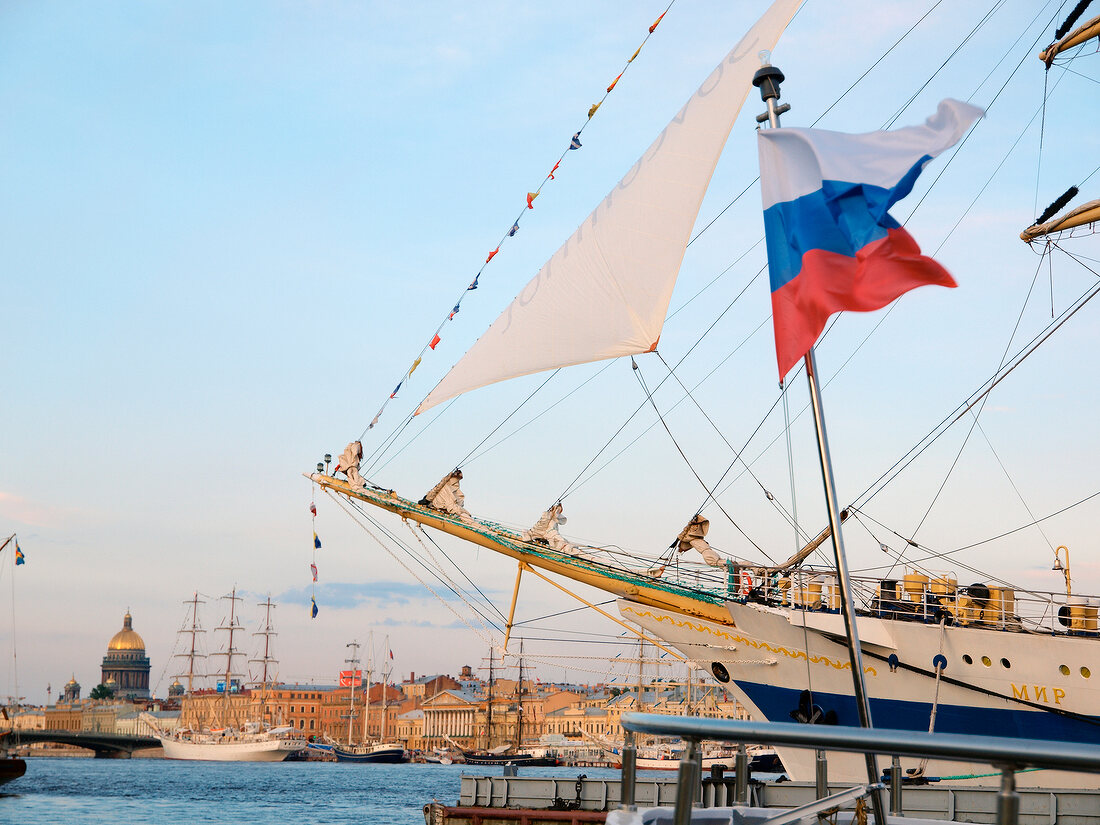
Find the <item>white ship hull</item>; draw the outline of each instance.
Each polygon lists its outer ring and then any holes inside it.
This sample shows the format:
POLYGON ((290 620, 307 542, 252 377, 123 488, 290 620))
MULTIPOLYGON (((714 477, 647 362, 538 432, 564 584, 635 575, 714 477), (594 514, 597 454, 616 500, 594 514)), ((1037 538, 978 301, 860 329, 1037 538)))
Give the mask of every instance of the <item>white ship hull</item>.
MULTIPOLYGON (((1100 743, 1100 684, 1093 684, 1092 670, 1100 680, 1100 640, 1062 634, 1017 633, 991 629, 861 617, 857 620, 864 658, 864 678, 876 726, 927 732, 935 705, 935 731, 1100 743), (933 660, 941 655, 948 661, 937 688, 933 660)), ((805 709, 803 691, 812 690, 812 712, 844 725, 859 725, 841 614, 729 602, 734 626, 722 625, 666 609, 619 600, 620 615, 645 628, 715 675, 758 721, 791 722, 805 709)), ((924 774, 978 785, 998 781, 988 765, 931 761, 924 768, 924 774)), ((1096 784, 1092 778, 1061 772, 1040 771, 1018 774, 1020 786, 1069 788, 1096 784)), ((867 781, 863 756, 829 752, 829 777, 838 781, 867 781)), ((784 748, 778 752, 791 779, 813 781, 815 756, 812 751, 784 748)), ((921 768, 919 760, 902 760, 903 770, 921 768)), ((889 757, 883 757, 879 768, 889 766, 889 757)))
POLYGON ((299 739, 271 738, 262 738, 240 741, 210 737, 208 741, 198 741, 162 736, 160 738, 166 759, 209 761, 277 762, 285 760, 290 754, 303 750, 306 746, 305 740, 299 739))

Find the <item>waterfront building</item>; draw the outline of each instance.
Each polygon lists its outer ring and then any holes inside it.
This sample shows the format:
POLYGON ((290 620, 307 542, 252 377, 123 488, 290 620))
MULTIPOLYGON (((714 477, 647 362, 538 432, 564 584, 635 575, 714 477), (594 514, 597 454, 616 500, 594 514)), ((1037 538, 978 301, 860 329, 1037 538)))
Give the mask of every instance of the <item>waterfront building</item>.
POLYGON ((64 687, 60 701, 70 705, 80 703, 81 686, 75 679, 75 673, 64 687))
POLYGON ((432 696, 422 704, 424 749, 438 747, 446 748, 455 743, 464 748, 478 747, 479 732, 485 729, 485 718, 484 703, 475 695, 465 691, 449 689, 432 696))
POLYGON ((150 660, 146 657, 144 640, 132 627, 132 617, 128 610, 124 617, 122 629, 113 636, 108 645, 107 653, 102 662, 101 669, 102 674, 101 683, 112 689, 115 698, 138 699, 149 699, 150 660))
POLYGON ((54 706, 45 708, 44 720, 45 730, 55 730, 78 731, 82 729, 82 708, 80 703, 59 703, 54 706))
MULTIPOLYGON (((265 696, 263 718, 270 724, 277 726, 290 726, 307 735, 319 735, 323 728, 325 703, 327 695, 339 690, 336 686, 327 686, 292 684, 283 684, 268 689, 265 696)), ((347 693, 345 689, 343 696, 347 701, 347 693)), ((337 738, 334 732, 328 734, 337 738)))
POLYGON ((170 699, 177 699, 183 697, 185 693, 185 687, 179 682, 178 677, 169 688, 168 695, 170 699))
POLYGON ((419 707, 415 707, 398 715, 395 724, 396 739, 404 744, 407 750, 428 750, 424 735, 424 710, 419 707))

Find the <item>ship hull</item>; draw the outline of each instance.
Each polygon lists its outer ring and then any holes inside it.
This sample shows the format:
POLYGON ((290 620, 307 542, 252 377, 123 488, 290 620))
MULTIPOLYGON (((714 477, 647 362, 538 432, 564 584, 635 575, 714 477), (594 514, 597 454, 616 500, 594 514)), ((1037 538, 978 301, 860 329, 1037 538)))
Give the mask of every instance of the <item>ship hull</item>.
POLYGON ((375 763, 394 764, 408 761, 407 755, 403 747, 382 748, 363 752, 345 749, 334 745, 331 751, 339 762, 358 763, 375 763))
POLYGON ((285 760, 290 754, 303 750, 306 746, 304 741, 277 739, 257 741, 231 742, 197 742, 160 737, 165 758, 177 760, 249 762, 277 762, 285 760))
MULTIPOLYGON (((881 727, 928 732, 935 708, 933 731, 1094 743, 1100 743, 1100 692, 1091 685, 1091 669, 1100 646, 1096 638, 1020 633, 861 617, 859 622, 866 687, 874 723, 881 727), (942 654, 947 663, 937 686, 934 660, 942 654)), ((728 603, 732 624, 718 624, 659 608, 619 600, 619 612, 713 672, 757 720, 785 722, 813 717, 843 725, 860 725, 847 649, 841 637, 843 619, 839 614, 812 613, 753 604, 728 603)), ((902 769, 979 784, 996 781, 989 765, 903 760, 902 769)), ((842 781, 866 781, 866 764, 861 756, 829 752, 829 777, 842 781)), ((816 773, 813 751, 783 748, 778 752, 791 779, 812 781, 816 773)), ((1089 779, 1069 773, 1043 771, 1019 774, 1018 784, 1035 787, 1078 787, 1089 779)))
POLYGON ((507 755, 477 754, 464 753, 465 764, 499 766, 510 765, 532 767, 554 767, 560 764, 558 758, 551 756, 536 756, 524 753, 507 755))

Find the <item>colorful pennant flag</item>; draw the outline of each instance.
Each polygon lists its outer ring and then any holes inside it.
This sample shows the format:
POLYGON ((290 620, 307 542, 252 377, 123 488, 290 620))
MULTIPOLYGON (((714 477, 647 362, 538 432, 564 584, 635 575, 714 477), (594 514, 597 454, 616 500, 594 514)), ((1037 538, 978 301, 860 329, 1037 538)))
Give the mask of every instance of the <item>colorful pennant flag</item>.
POLYGON ((396 386, 394 390, 391 394, 390 397, 391 399, 395 398, 397 393, 400 389, 403 383, 403 381, 396 386))
POLYGON ((591 119, 602 103, 594 103, 588 111, 588 118, 591 119))
POLYGON ((615 87, 617 83, 622 76, 622 71, 613 81, 607 88, 606 92, 610 93, 615 87))
POLYGON ((18 540, 16 540, 15 545, 15 565, 21 565, 25 564, 25 558, 23 553, 18 544, 18 540))
POLYGON ((433 351, 436 347, 441 341, 440 335, 435 334, 429 346, 433 351))
POLYGON ((316 517, 317 513, 316 507, 314 502, 311 502, 310 506, 309 508, 312 515, 316 517))
POLYGON ((515 235, 519 228, 518 222, 511 227, 508 233, 508 236, 511 237, 515 235))
MULTIPOLYGON (((417 369, 423 359, 419 356, 414 362, 408 373, 410 377, 413 372, 417 369)), ((457 312, 457 308, 453 311, 457 312)), ((452 318, 454 313, 452 312, 452 318)))
POLYGON ((640 52, 641 47, 640 45, 633 55, 629 58, 628 63, 632 63, 634 59, 638 56, 640 52))
POLYGON ((527 195, 527 206, 529 209, 533 209, 533 202, 538 196, 539 192, 528 192, 527 195))
POLYGON ((318 578, 318 569, 315 563, 311 563, 310 567, 313 579, 313 582, 317 582, 318 578))
POLYGON ((667 14, 667 10, 659 16, 656 20, 649 28, 649 33, 652 34, 659 24, 663 18, 667 14))
MULTIPOLYGON (((448 320, 453 320, 454 316, 459 313, 460 309, 459 304, 456 304, 453 308, 451 312, 448 317, 448 320)), ((419 358, 418 361, 419 363, 419 358)))
POLYGON ((467 291, 477 290, 478 286, 478 282, 480 275, 479 273, 475 278, 470 284, 467 288, 467 291))
POLYGON ((314 545, 315 549, 321 549, 322 545, 320 540, 316 532, 314 530, 314 545))
POLYGON ((581 148, 582 145, 579 138, 579 132, 576 132, 572 138, 569 148, 571 150, 575 150, 581 148))
POLYGON ((390 649, 389 652, 389 657, 392 661, 394 657, 393 654, 392 649, 390 649))
POLYGON ((314 597, 311 597, 311 618, 316 618, 318 614, 318 607, 314 597))
POLYGON ((554 166, 550 172, 549 175, 550 180, 555 180, 554 172, 559 168, 560 164, 560 159, 554 166))
POLYGON ((497 248, 490 252, 486 259, 486 263, 489 263, 495 255, 500 251, 499 245, 497 248))
POLYGON ((368 429, 372 429, 378 423, 381 413, 381 409, 377 415, 373 418, 368 427, 368 429))

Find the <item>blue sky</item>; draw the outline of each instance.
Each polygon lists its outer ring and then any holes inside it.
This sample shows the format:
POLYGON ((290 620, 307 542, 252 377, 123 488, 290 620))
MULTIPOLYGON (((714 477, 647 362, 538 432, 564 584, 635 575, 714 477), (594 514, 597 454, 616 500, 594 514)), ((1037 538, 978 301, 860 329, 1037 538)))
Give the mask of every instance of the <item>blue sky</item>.
MULTIPOLYGON (((388 627, 399 671, 453 671, 486 655, 484 642, 324 498, 319 498, 320 617, 308 619, 311 488, 300 474, 359 434, 615 76, 664 6, 597 2, 574 8, 534 3, 99 3, 7 4, 0 12, 0 279, 3 301, 0 533, 18 532, 27 558, 14 585, 20 693, 38 701, 73 673, 90 689, 107 642, 130 607, 164 691, 183 601, 195 590, 217 597, 236 585, 255 597, 276 596, 284 677, 331 681, 352 638, 388 627)), ((1048 201, 1093 170, 1098 147, 1095 58, 1052 71, 1040 169, 1038 118, 957 229, 952 229, 1042 103, 1043 67, 1029 55, 955 161, 938 160, 896 215, 905 218, 940 170, 947 169, 908 227, 958 278, 959 290, 918 290, 886 314, 844 319, 818 353, 831 382, 826 401, 842 499, 864 489, 990 373, 1004 351, 1040 260, 1014 237, 1048 201)), ((1096 325, 1088 307, 993 395, 955 473, 922 523, 964 434, 952 432, 868 509, 892 528, 944 550, 983 540, 1093 493, 1096 325)), ((367 443, 368 454, 411 409, 614 184, 762 10, 764 3, 678 0, 522 224, 367 443)), ((667 324, 660 351, 673 364, 747 283, 748 292, 677 374, 692 385, 733 352, 696 395, 733 444, 743 444, 777 396, 766 308, 758 192, 753 188, 689 248, 672 306, 675 311, 749 249, 747 255, 667 324)), ((987 11, 976 3, 943 2, 820 125, 854 132, 879 128, 916 93, 897 125, 922 121, 946 95, 988 105, 1058 6, 1005 2, 938 76, 920 87, 987 11)), ((504 522, 532 523, 643 398, 626 364, 616 364, 520 434, 468 464, 465 488, 473 511, 504 522)), ((934 4, 927 2, 806 3, 773 56, 787 74, 788 126, 809 124, 934 4)), ((572 534, 657 553, 696 509, 703 494, 659 427, 566 501, 572 534)), ((417 497, 467 454, 542 378, 471 393, 378 473, 378 481, 417 497)), ((1038 588, 1059 589, 1049 544, 1071 546, 1077 589, 1100 589, 1085 505, 1032 531, 975 550, 973 561, 1038 588)), ((755 177, 752 95, 717 168, 697 229, 709 222, 755 177)), ((1063 259, 1038 279, 1015 344, 1030 337, 1095 277, 1063 259)), ((787 553, 794 538, 761 504, 760 489, 738 482, 723 501, 757 541, 787 553)), ((669 422, 705 478, 718 478, 730 451, 687 404, 669 422)), ((811 533, 823 525, 811 434, 800 417, 793 442, 800 517, 811 533)), ((785 444, 780 413, 749 445, 765 484, 790 501, 785 444)), ((513 568, 485 551, 445 547, 504 610, 513 568)), ((600 365, 564 372, 501 433, 507 433, 594 374, 600 365)), ((521 613, 528 619, 573 607, 545 585, 525 582, 521 613)), ((877 541, 852 529, 853 567, 877 565, 877 541)), ((715 517, 715 543, 732 554, 751 549, 715 517)), ((665 374, 651 358, 641 366, 652 386, 665 374)), ((562 628, 592 628, 592 618, 554 619, 562 628)), ((1096 243, 1085 237, 1069 248, 1096 257, 1096 243)), ((792 418, 806 402, 800 386, 790 396, 792 418)), ((657 401, 666 410, 680 398, 668 389, 657 401)), ((573 648, 540 642, 547 657, 573 648)))

